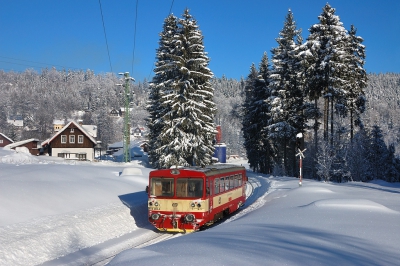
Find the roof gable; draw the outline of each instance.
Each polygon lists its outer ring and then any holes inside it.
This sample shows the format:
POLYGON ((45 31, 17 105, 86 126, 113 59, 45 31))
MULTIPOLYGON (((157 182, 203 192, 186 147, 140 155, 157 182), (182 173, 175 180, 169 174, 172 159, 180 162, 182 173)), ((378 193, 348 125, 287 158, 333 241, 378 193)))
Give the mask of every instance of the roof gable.
POLYGON ((42 146, 50 143, 58 136, 62 133, 67 129, 68 129, 71 124, 73 124, 77 128, 91 141, 95 144, 97 144, 96 140, 81 126, 77 123, 73 121, 71 121, 61 129, 51 138, 43 142, 42 141, 42 146))
POLYGON ((2 133, 0 133, 0 135, 9 141, 13 143, 14 141, 2 133))

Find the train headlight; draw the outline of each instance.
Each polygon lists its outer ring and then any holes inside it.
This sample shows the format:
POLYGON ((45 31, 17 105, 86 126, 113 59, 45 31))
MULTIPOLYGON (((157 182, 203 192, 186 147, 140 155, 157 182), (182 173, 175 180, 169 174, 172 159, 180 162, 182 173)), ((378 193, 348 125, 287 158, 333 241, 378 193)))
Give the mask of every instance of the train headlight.
POLYGON ((198 203, 197 206, 199 209, 201 207, 201 203, 198 203))
POLYGON ((151 206, 154 204, 151 202, 148 203, 150 207, 151 206))
POLYGON ((195 216, 192 214, 187 214, 187 216, 186 214, 184 218, 185 222, 186 222, 190 223, 194 221, 195 220, 195 216))
POLYGON ((157 202, 154 203, 155 206, 159 206, 159 203, 157 202))
POLYGON ((154 220, 158 220, 160 218, 160 214, 156 213, 152 213, 154 214, 151 214, 151 219, 154 220))
POLYGON ((193 208, 195 207, 195 203, 193 201, 191 204, 192 209, 193 208))

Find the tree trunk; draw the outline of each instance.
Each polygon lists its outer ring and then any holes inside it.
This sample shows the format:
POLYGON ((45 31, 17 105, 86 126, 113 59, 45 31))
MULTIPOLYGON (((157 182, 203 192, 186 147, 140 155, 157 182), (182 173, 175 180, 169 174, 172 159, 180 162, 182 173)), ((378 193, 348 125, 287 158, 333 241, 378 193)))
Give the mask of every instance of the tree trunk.
POLYGON ((331 118, 331 122, 330 120, 331 126, 331 136, 330 138, 331 146, 333 146, 333 142, 334 130, 333 126, 334 116, 333 117, 334 111, 333 97, 332 95, 331 102, 331 114, 330 112, 331 118))
POLYGON ((353 139, 353 135, 354 127, 353 114, 353 110, 354 109, 350 108, 350 139, 352 143, 353 139))
MULTIPOLYGON (((318 145, 318 127, 319 129, 318 122, 318 116, 317 112, 318 108, 317 109, 318 103, 317 103, 318 101, 316 97, 315 99, 315 114, 314 131, 314 149, 315 153, 316 153, 318 145)), ((316 170, 314 166, 312 168, 312 177, 314 178, 316 175, 316 170)))
POLYGON ((329 99, 330 98, 326 97, 324 99, 324 131, 324 140, 327 141, 328 139, 328 125, 329 109, 329 99))

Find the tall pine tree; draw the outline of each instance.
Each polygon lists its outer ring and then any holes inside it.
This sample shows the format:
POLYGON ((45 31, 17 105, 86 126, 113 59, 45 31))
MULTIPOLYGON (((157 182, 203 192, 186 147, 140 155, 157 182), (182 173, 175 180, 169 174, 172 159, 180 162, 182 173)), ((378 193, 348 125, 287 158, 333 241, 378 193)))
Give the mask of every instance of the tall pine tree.
POLYGON ((278 46, 272 49, 272 60, 273 64, 271 72, 271 86, 275 92, 276 96, 280 98, 280 109, 273 109, 280 112, 274 115, 277 119, 273 120, 270 127, 275 129, 270 134, 278 138, 276 143, 281 144, 276 148, 283 153, 281 156, 287 174, 294 175, 296 167, 295 150, 295 137, 297 133, 304 133, 304 120, 303 111, 304 107, 303 100, 303 92, 302 83, 299 73, 301 73, 301 61, 298 55, 301 43, 295 43, 301 39, 300 35, 301 31, 296 29, 296 24, 294 20, 293 13, 289 10, 284 23, 284 26, 277 39, 278 46), (275 134, 274 131, 278 131, 285 134, 275 134))
POLYGON ((270 141, 267 136, 268 132, 266 129, 269 118, 269 106, 265 101, 270 95, 270 91, 268 86, 269 82, 269 66, 267 54, 265 52, 260 63, 260 71, 257 70, 253 63, 250 69, 250 72, 246 80, 245 91, 245 100, 242 107, 244 115, 242 122, 242 128, 244 139, 244 145, 247 153, 247 157, 249 161, 250 167, 259 172, 264 173, 270 173, 272 166, 272 154, 270 141))
POLYGON ((365 110, 365 105, 366 101, 365 96, 363 89, 367 88, 367 76, 366 72, 364 68, 365 58, 365 46, 362 44, 363 40, 361 37, 356 35, 357 30, 352 24, 349 33, 349 53, 351 57, 349 64, 350 69, 349 74, 349 80, 346 97, 346 105, 348 110, 350 114, 350 137, 352 141, 354 133, 354 126, 363 126, 361 120, 361 115, 365 110))
POLYGON ((155 152, 159 157, 157 163, 159 168, 168 168, 175 165, 195 165, 204 166, 212 163, 213 146, 216 130, 213 122, 216 109, 213 99, 213 89, 210 82, 213 74, 208 67, 209 59, 204 49, 203 37, 195 19, 190 14, 187 8, 183 13, 183 18, 178 20, 178 28, 171 44, 174 48, 170 53, 171 61, 166 67, 171 73, 171 78, 167 84, 168 86, 161 96, 160 102, 163 110, 160 112, 162 123, 162 127, 157 138, 157 146, 155 152))
POLYGON ((250 72, 245 82, 244 93, 245 91, 245 99, 242 107, 243 111, 242 129, 243 133, 244 141, 244 146, 246 150, 249 165, 255 172, 259 171, 259 156, 260 156, 258 148, 259 136, 259 132, 257 132, 255 124, 255 120, 258 121, 253 109, 256 101, 256 97, 255 93, 256 89, 256 84, 258 76, 258 72, 253 62, 250 68, 250 72))
MULTIPOLYGON (((343 26, 339 18, 335 13, 335 9, 326 3, 321 14, 318 18, 321 23, 315 24, 309 29, 310 34, 306 42, 308 59, 308 67, 306 71, 307 75, 307 94, 314 103, 317 109, 318 99, 322 96, 324 99, 324 110, 323 114, 324 132, 324 139, 328 141, 329 119, 329 113, 331 113, 331 135, 333 130, 333 103, 339 96, 346 86, 348 81, 346 78, 350 57, 347 50, 348 44, 347 32, 343 26)), ((316 145, 317 143, 317 133, 318 127, 314 126, 314 139, 316 145)), ((315 117, 315 125, 318 125, 318 117, 315 117)))
POLYGON ((177 18, 171 14, 164 20, 163 30, 160 34, 159 46, 157 50, 155 68, 154 70, 155 74, 151 83, 150 84, 150 91, 147 109, 149 116, 147 123, 149 130, 148 139, 149 137, 149 163, 155 168, 160 168, 163 166, 159 164, 159 159, 161 156, 159 147, 161 146, 161 141, 159 137, 161 132, 164 127, 164 123, 163 116, 169 111, 170 107, 167 105, 162 106, 162 98, 167 92, 172 90, 171 87, 174 81, 176 73, 177 73, 175 64, 173 65, 174 60, 173 56, 175 52, 175 40, 178 29, 177 18))

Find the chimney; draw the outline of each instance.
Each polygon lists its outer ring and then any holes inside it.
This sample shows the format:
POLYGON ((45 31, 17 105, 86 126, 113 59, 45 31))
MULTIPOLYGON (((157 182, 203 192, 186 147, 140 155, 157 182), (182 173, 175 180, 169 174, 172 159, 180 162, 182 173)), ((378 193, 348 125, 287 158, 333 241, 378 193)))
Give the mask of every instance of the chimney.
POLYGON ((221 143, 222 137, 222 133, 221 126, 219 125, 216 126, 217 131, 216 138, 216 143, 221 143))

